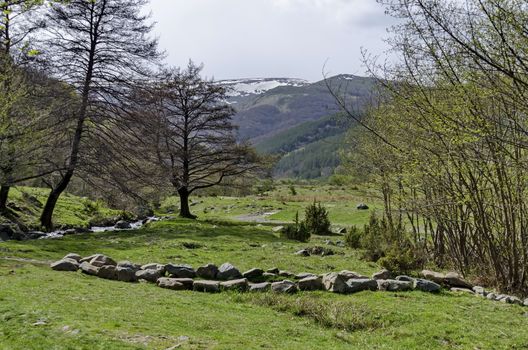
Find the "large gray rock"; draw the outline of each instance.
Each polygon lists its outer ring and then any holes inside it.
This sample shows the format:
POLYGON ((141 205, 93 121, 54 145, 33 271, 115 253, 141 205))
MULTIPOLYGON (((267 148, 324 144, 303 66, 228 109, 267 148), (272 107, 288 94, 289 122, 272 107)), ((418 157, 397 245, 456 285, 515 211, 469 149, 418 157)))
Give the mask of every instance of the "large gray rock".
POLYGON ((116 266, 110 265, 105 265, 99 268, 98 277, 111 280, 117 280, 117 270, 116 266))
POLYGON ((298 281, 298 286, 299 290, 304 291, 312 291, 325 289, 324 288, 322 281, 322 277, 316 276, 311 276, 302 279, 298 281))
POLYGON ((415 278, 409 276, 403 275, 399 276, 398 275, 395 279, 399 281, 404 281, 414 283, 415 278))
POLYGON ((79 261, 83 258, 79 255, 74 253, 70 253, 66 255, 63 259, 71 259, 76 261, 77 262, 81 262, 79 261))
POLYGON ((491 292, 487 294, 486 297, 489 300, 495 301, 497 297, 498 296, 494 293, 491 292))
POLYGON ((99 254, 95 255, 90 261, 90 264, 94 266, 101 267, 107 265, 109 265, 116 266, 117 264, 114 260, 109 257, 105 255, 99 254))
POLYGON ((285 281, 276 282, 272 283, 271 288, 272 292, 283 293, 292 294, 297 292, 299 290, 294 282, 287 280, 283 280, 285 281))
POLYGON ((242 275, 239 270, 229 263, 225 263, 220 266, 217 276, 218 279, 223 280, 231 280, 238 279, 242 278, 242 275))
POLYGON ((384 269, 372 275, 372 279, 379 280, 387 280, 391 279, 392 275, 391 272, 385 269, 384 269))
POLYGON ((160 264, 156 263, 150 263, 142 266, 141 267, 142 270, 154 270, 158 271, 161 275, 164 275, 165 273, 165 265, 160 264))
POLYGON ((262 282, 264 283, 250 283, 249 286, 249 291, 252 292, 265 292, 270 291, 271 287, 271 283, 267 282, 262 282))
POLYGON ((189 288, 175 278, 170 278, 162 277, 158 279, 156 283, 159 287, 167 289, 176 290, 186 290, 189 288))
POLYGON ((524 300, 523 303, 524 306, 528 306, 528 298, 524 300))
POLYGON ((276 267, 266 270, 267 273, 277 274, 281 271, 276 267))
POLYGON ((84 273, 90 275, 97 276, 99 271, 100 267, 95 266, 90 264, 90 263, 85 261, 79 265, 79 269, 84 273))
POLYGON ((348 288, 347 283, 347 279, 342 274, 334 273, 334 272, 323 275, 322 282, 325 290, 336 293, 346 293, 348 288))
POLYGON ((253 280, 258 279, 262 277, 264 272, 262 269, 257 268, 253 268, 243 273, 243 277, 248 279, 249 280, 253 280))
POLYGON ((312 273, 302 272, 304 273, 300 273, 296 275, 295 274, 295 278, 300 280, 310 277, 318 277, 318 276, 312 273))
POLYGON ((264 272, 262 276, 265 279, 274 279, 278 277, 278 275, 273 273, 265 272, 264 272))
POLYGON ((394 280, 377 280, 378 288, 381 291, 399 292, 402 291, 409 291, 413 289, 413 282, 408 281, 394 280))
POLYGON ((339 272, 339 276, 340 274, 345 280, 352 279, 367 279, 370 277, 364 276, 356 272, 346 270, 342 270, 344 271, 339 272))
POLYGON ((141 265, 133 263, 129 261, 121 261, 117 263, 117 267, 122 267, 131 269, 135 271, 137 271, 141 269, 141 265))
POLYGON ((415 289, 426 292, 435 293, 439 292, 441 290, 441 286, 438 284, 432 281, 424 279, 415 279, 414 282, 414 289, 415 289))
POLYGON ((78 270, 79 268, 79 263, 75 260, 67 258, 58 261, 51 264, 50 266, 53 270, 58 271, 68 271, 73 272, 78 270))
POLYGON ((355 293, 357 292, 370 290, 371 291, 376 291, 378 288, 378 284, 376 280, 372 279, 351 279, 346 282, 347 287, 346 289, 346 293, 355 293))
POLYGON ((179 265, 167 264, 165 267, 166 272, 172 276, 170 277, 177 278, 194 278, 196 277, 196 273, 194 269, 190 266, 188 265, 179 265))
POLYGON ((243 292, 248 290, 249 286, 249 284, 248 279, 244 278, 242 279, 233 280, 222 282, 220 284, 221 289, 226 290, 232 290, 239 291, 243 292))
POLYGON ((127 267, 117 266, 116 270, 117 278, 118 281, 127 282, 136 282, 138 279, 136 275, 137 270, 127 267))
POLYGON ((301 250, 300 250, 296 252, 295 251, 295 255, 299 256, 306 257, 310 256, 310 252, 308 250, 304 249, 303 249, 301 250))
POLYGON ((147 269, 145 270, 140 270, 136 272, 136 276, 138 280, 142 279, 153 283, 156 283, 159 278, 163 276, 160 270, 154 269, 147 269))
POLYGON ((438 284, 442 284, 444 283, 445 275, 441 273, 429 270, 423 270, 421 273, 421 274, 424 278, 424 279, 432 281, 438 284))
POLYGON ((196 291, 202 292, 215 293, 220 291, 220 282, 216 281, 202 280, 198 280, 200 281, 194 281, 193 286, 193 290, 196 291))
POLYGON ((187 290, 192 290, 193 288, 193 283, 194 283, 193 279, 189 278, 173 278, 171 279, 175 282, 181 283, 187 290))
POLYGON ((456 287, 460 288, 471 289, 473 288, 473 285, 462 278, 457 273, 453 272, 450 272, 446 274, 444 279, 445 283, 452 287, 456 287))
POLYGON ((282 277, 292 278, 295 277, 295 274, 289 271, 284 270, 280 270, 278 275, 282 277))
POLYGON ((212 264, 208 264, 198 268, 196 271, 198 277, 205 279, 213 279, 217 278, 218 271, 218 267, 216 265, 212 264))

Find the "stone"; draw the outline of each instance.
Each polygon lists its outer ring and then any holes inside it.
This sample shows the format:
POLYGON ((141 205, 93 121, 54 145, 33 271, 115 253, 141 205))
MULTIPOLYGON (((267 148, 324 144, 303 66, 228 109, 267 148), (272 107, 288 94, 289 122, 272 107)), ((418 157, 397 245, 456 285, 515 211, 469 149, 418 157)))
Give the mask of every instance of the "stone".
POLYGON ((70 253, 66 255, 63 259, 70 259, 74 260, 78 262, 81 262, 79 261, 83 258, 79 255, 74 253, 70 253))
POLYGON ((145 270, 139 270, 135 273, 138 280, 142 280, 141 279, 145 280, 149 282, 156 283, 159 278, 163 276, 160 270, 154 269, 147 269, 145 270))
POLYGON ((414 283, 415 278, 409 276, 403 275, 399 276, 398 275, 395 279, 399 281, 403 281, 410 282, 414 283))
POLYGON ((461 278, 457 273, 453 272, 450 272, 446 274, 444 279, 445 283, 452 287, 457 287, 461 288, 472 289, 473 287, 474 286, 470 283, 461 278))
POLYGON ((296 275, 295 274, 295 278, 300 280, 303 279, 310 277, 318 277, 318 276, 312 273, 302 272, 304 273, 300 273, 296 275))
POLYGON ((233 280, 222 282, 220 284, 221 289, 226 290, 234 290, 242 292, 247 291, 249 287, 249 283, 248 279, 245 278, 241 279, 233 280))
POLYGON ((18 225, 13 223, 3 223, 5 224, 0 224, 0 241, 16 240, 20 240, 19 241, 24 239, 24 234, 18 225))
POLYGON ((266 271, 267 273, 278 274, 280 270, 278 268, 274 267, 274 268, 269 269, 266 271))
POLYGON ((369 210, 369 206, 363 203, 361 203, 356 206, 357 210, 369 210))
POLYGON ((483 287, 479 286, 474 286, 472 289, 476 294, 480 296, 484 296, 485 297, 488 293, 483 287))
POLYGON ((76 229, 72 228, 73 229, 68 229, 63 231, 62 234, 65 236, 70 235, 74 235, 78 233, 76 229))
POLYGON ((297 286, 294 282, 287 280, 283 280, 285 281, 275 282, 271 284, 271 289, 273 292, 282 293, 292 294, 297 292, 298 290, 297 286))
POLYGON ((262 269, 256 268, 254 268, 247 271, 242 274, 244 278, 248 278, 246 279, 251 280, 257 279, 262 277, 264 272, 262 269))
POLYGON ((307 251, 308 251, 310 255, 329 256, 334 255, 335 253, 332 249, 319 246, 313 246, 315 247, 308 248, 307 251))
POLYGON ((58 261, 51 264, 50 266, 53 270, 58 271, 65 271, 74 272, 78 270, 79 268, 79 263, 75 260, 67 258, 58 261))
POLYGON ((193 290, 196 291, 202 292, 215 293, 220 291, 220 282, 216 281, 204 280, 200 280, 198 281, 194 281, 193 286, 193 290))
POLYGON ((416 279, 415 278, 413 287, 418 290, 426 292, 435 293, 439 292, 441 290, 441 286, 438 284, 432 281, 424 279, 416 279))
POLYGON ((413 282, 409 281, 393 280, 387 279, 389 280, 383 280, 379 279, 378 281, 377 279, 378 289, 381 291, 397 292, 404 291, 408 291, 413 290, 413 282))
POLYGON ((118 281, 127 282, 136 282, 138 279, 136 275, 137 270, 127 267, 117 266, 116 270, 117 278, 118 281))
POLYGON ((296 252, 295 251, 295 255, 299 256, 306 257, 310 256, 310 254, 308 250, 304 249, 303 249, 301 250, 300 250, 296 252))
POLYGON ((101 254, 93 254, 95 255, 90 255, 92 256, 85 257, 79 260, 80 263, 86 262, 90 262, 91 260, 101 254))
POLYGON ((155 270, 159 271, 160 274, 163 275, 165 274, 165 265, 160 264, 156 263, 150 263, 142 266, 141 267, 142 270, 155 270))
POLYGON ((192 278, 196 277, 196 272, 191 266, 187 265, 181 265, 167 264, 165 267, 166 272, 172 276, 170 277, 177 278, 192 278))
POLYGON ((273 232, 277 233, 281 232, 284 228, 284 226, 277 226, 272 229, 273 232))
POLYGON ((198 268, 196 271, 197 276, 204 279, 215 279, 217 276, 218 272, 218 268, 216 265, 212 264, 208 264, 198 268))
POLYGON ((488 293, 486 296, 486 298, 490 300, 495 301, 497 296, 495 293, 488 293))
POLYGON ((263 278, 268 279, 273 279, 277 277, 278 277, 278 275, 273 273, 265 272, 264 272, 262 276, 263 278))
POLYGON ((90 261, 90 264, 95 265, 93 266, 101 267, 105 265, 111 265, 116 266, 117 264, 114 260, 109 257, 105 255, 99 254, 95 255, 90 261))
POLYGON ((189 278, 171 278, 176 282, 178 282, 184 285, 185 289, 190 290, 194 289, 193 288, 193 283, 194 283, 193 279, 189 278))
POLYGON ((90 275, 97 276, 99 271, 100 267, 95 266, 90 264, 91 263, 84 261, 86 262, 81 263, 79 267, 80 270, 84 273, 90 275))
POLYGON ((282 277, 286 277, 291 278, 295 276, 296 275, 291 272, 283 270, 282 270, 280 271, 279 271, 278 275, 282 277))
POLYGON ((523 301, 519 298, 515 296, 510 296, 511 303, 516 305, 523 306, 523 301))
POLYGON ((347 291, 347 283, 346 285, 347 280, 343 275, 336 273, 330 273, 323 275, 322 280, 322 282, 325 290, 336 293, 346 293, 347 291))
POLYGON ((130 223, 124 220, 120 220, 115 224, 115 228, 118 229, 131 229, 132 227, 130 223))
POLYGON ((101 267, 100 267, 99 271, 97 275, 98 277, 111 280, 115 280, 117 279, 117 275, 116 266, 110 265, 105 265, 101 267))
POLYGON ((524 306, 528 306, 528 298, 524 300, 523 304, 524 306))
POLYGON ((117 267, 122 267, 131 269, 135 271, 137 271, 141 269, 141 265, 133 263, 129 261, 121 261, 117 263, 117 267))
POLYGON ((174 278, 160 277, 156 282, 157 286, 161 288, 169 289, 174 290, 187 290, 188 288, 182 283, 178 281, 174 278))
POLYGON ((261 283, 249 283, 249 291, 252 292, 265 292, 270 291, 271 287, 271 283, 267 282, 263 282, 261 283))
POLYGON ((217 273, 217 278, 221 280, 230 280, 239 279, 243 276, 242 275, 239 270, 229 263, 223 263, 219 268, 218 275, 217 273))
POLYGON ((352 271, 344 270, 338 273, 345 279, 347 280, 350 279, 367 279, 368 277, 362 275, 352 271))
POLYGON ((348 293, 355 293, 357 292, 370 290, 371 291, 376 291, 378 288, 378 283, 376 280, 372 279, 351 279, 346 282, 347 287, 345 292, 348 293))
POLYGON ((465 293, 474 295, 476 293, 473 290, 465 288, 453 287, 449 289, 451 292, 460 293, 465 293))
POLYGON ((427 270, 423 270, 421 273, 422 276, 427 280, 429 280, 434 282, 438 284, 442 284, 444 283, 445 275, 441 273, 433 271, 427 270))
POLYGON ((304 291, 312 291, 325 289, 324 288, 322 281, 322 277, 316 276, 309 276, 311 277, 306 277, 298 281, 298 286, 299 290, 304 291))
POLYGON ((372 279, 379 280, 387 280, 391 279, 392 275, 393 274, 389 271, 385 269, 384 269, 372 275, 372 279))

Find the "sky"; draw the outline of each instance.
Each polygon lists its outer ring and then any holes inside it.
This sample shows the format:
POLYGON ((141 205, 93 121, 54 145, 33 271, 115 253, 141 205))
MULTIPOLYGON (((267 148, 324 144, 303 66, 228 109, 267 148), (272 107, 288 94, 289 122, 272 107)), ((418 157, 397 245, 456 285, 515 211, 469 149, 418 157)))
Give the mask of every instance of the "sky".
POLYGON ((366 49, 370 54, 383 56, 388 47, 384 40, 388 37, 387 28, 394 21, 384 13, 384 8, 374 0, 152 0, 148 7, 156 24, 155 33, 167 55, 166 62, 174 66, 185 66, 189 60, 204 64, 204 75, 210 78, 221 79, 288 77, 305 79, 311 81, 322 80, 324 68, 329 75, 343 74, 365 75, 365 68, 362 63, 361 49, 366 49))

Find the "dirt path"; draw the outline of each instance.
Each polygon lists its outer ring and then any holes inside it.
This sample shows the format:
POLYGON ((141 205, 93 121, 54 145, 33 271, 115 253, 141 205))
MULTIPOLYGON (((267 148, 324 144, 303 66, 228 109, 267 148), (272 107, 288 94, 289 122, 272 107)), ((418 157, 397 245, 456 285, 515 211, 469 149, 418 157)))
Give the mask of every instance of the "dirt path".
POLYGON ((282 222, 268 219, 268 217, 273 215, 279 213, 279 211, 271 211, 273 212, 258 213, 252 214, 248 214, 237 216, 235 218, 236 220, 244 222, 259 223, 266 223, 285 224, 282 222))

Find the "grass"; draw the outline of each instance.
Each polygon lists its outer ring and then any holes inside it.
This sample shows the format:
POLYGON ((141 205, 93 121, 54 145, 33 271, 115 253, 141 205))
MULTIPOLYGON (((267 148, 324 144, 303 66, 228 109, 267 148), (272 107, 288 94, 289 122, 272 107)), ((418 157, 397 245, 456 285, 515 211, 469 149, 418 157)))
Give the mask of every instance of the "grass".
POLYGON ((202 221, 194 222, 180 219, 156 223, 139 231, 70 236, 57 240, 0 243, 0 297, 0 349, 287 349, 528 349, 528 335, 527 309, 518 306, 492 302, 470 296, 447 293, 432 295, 419 292, 398 293, 364 292, 347 296, 321 292, 292 295, 223 293, 214 295, 164 290, 150 284, 128 284, 94 278, 77 273, 54 272, 45 264, 19 260, 27 258, 42 261, 56 260, 71 251, 86 255, 101 252, 120 260, 128 259, 135 262, 188 263, 196 267, 209 262, 220 264, 228 261, 243 270, 255 267, 270 268, 277 267, 295 272, 310 272, 319 273, 347 269, 368 275, 380 268, 359 259, 356 251, 333 247, 338 254, 333 256, 304 258, 293 255, 297 249, 322 243, 323 237, 316 237, 308 245, 287 241, 278 237, 267 226, 202 221))
MULTIPOLYGON (((359 190, 350 192, 335 186, 295 186, 296 195, 285 185, 263 196, 194 198, 193 211, 202 218, 197 221, 178 219, 154 223, 137 231, 113 232, 68 236, 63 239, 0 243, 0 349, 316 349, 528 349, 528 309, 450 293, 432 295, 419 292, 398 293, 366 292, 346 296, 320 292, 292 295, 223 293, 214 295, 164 290, 150 284, 129 284, 98 279, 77 273, 53 272, 47 264, 73 251, 85 256, 97 253, 107 254, 118 260, 129 260, 139 263, 187 263, 196 267, 208 263, 221 264, 228 261, 244 271, 257 266, 265 269, 276 267, 296 273, 304 272, 321 273, 348 269, 368 276, 379 269, 378 265, 360 260, 360 252, 333 246, 336 255, 303 257, 293 255, 297 250, 316 245, 325 245, 325 239, 338 240, 342 237, 313 237, 308 244, 283 240, 271 229, 280 221, 291 221, 296 211, 303 213, 306 205, 315 199, 321 201, 329 210, 333 223, 339 226, 361 225, 367 222, 370 211, 356 211, 355 206, 363 202, 375 209, 382 206, 373 194, 359 190), (240 216, 257 216, 268 212, 277 212, 267 218, 276 223, 260 225, 236 221, 240 216)), ((120 214, 102 205, 70 195, 62 196, 57 209, 57 223, 82 226, 95 216, 120 214)), ((43 201, 47 192, 41 189, 23 188, 13 191, 11 199, 23 209, 24 220, 34 220, 36 209, 30 207, 29 195, 43 201)), ((162 206, 168 209, 176 204, 175 198, 169 198, 162 206)))
MULTIPOLYGON (((99 218, 108 218, 120 215, 121 211, 108 208, 104 203, 99 202, 95 202, 86 198, 82 198, 65 192, 60 198, 56 206, 54 214, 54 224, 57 226, 80 227, 87 227, 92 219, 99 218)), ((19 218, 17 219, 29 227, 39 228, 39 223, 38 219, 40 215, 45 202, 49 193, 49 189, 28 187, 17 187, 11 189, 9 196, 9 202, 16 205, 19 209, 14 212, 19 218)))
MULTIPOLYGON (((357 204, 362 203, 368 204, 372 210, 382 210, 382 204, 376 194, 365 190, 351 190, 339 186, 319 185, 295 185, 296 195, 291 194, 290 186, 284 185, 279 185, 272 191, 266 193, 262 196, 255 195, 244 197, 224 197, 220 196, 196 197, 192 199, 193 204, 191 208, 194 214, 207 219, 236 220, 243 216, 252 215, 256 216, 266 213, 275 213, 265 218, 279 223, 284 222, 292 222, 297 211, 303 218, 305 207, 314 200, 321 202, 329 210, 331 223, 339 227, 356 225, 361 226, 368 222, 370 211, 361 211, 356 209, 357 204)), ((162 208, 176 211, 180 200, 176 197, 169 197, 162 204, 162 208)))

